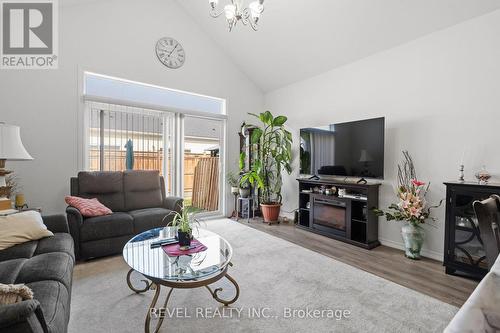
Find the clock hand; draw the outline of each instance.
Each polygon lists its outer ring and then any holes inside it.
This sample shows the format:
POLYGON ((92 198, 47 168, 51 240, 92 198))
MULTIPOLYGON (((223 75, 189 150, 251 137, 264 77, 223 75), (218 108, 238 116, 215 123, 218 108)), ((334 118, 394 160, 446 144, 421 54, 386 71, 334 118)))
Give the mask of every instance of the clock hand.
POLYGON ((178 45, 178 43, 174 48, 169 54, 168 56, 170 57, 170 55, 174 52, 178 45))

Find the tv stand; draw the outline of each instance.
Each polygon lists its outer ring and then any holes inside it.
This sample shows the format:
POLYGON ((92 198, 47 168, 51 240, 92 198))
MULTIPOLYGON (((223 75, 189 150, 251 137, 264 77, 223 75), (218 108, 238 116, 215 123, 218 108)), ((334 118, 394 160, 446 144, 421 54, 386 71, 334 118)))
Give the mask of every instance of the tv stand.
POLYGON ((374 213, 372 209, 378 207, 379 184, 362 184, 331 180, 305 178, 307 179, 297 179, 299 183, 299 218, 296 227, 368 249, 372 249, 380 244, 378 237, 378 218, 374 213), (336 187, 337 193, 327 195, 321 191, 321 187, 328 188, 336 187), (338 196, 338 189, 344 189, 347 196, 338 196))

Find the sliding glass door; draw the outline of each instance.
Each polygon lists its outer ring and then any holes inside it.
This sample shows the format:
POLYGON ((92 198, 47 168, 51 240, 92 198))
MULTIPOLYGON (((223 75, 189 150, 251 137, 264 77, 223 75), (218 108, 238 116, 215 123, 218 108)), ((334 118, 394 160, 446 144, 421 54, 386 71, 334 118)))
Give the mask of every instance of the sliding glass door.
POLYGON ((221 180, 222 176, 221 169, 221 156, 223 156, 223 136, 224 124, 222 120, 203 117, 187 116, 183 116, 183 123, 183 197, 186 203, 206 213, 221 211, 221 180))
POLYGON ((121 171, 129 169, 140 170, 158 170, 165 179, 167 193, 185 198, 185 206, 193 206, 205 213, 221 213, 222 185, 221 155, 223 157, 224 120, 192 116, 175 113, 97 102, 87 102, 87 138, 86 169, 93 171, 121 171))

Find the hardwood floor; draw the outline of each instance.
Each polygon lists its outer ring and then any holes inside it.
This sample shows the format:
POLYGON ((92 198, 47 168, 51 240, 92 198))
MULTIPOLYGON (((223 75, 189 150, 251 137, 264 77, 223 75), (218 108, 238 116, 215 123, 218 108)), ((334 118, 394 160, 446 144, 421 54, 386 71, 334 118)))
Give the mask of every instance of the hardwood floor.
POLYGON ((237 222, 286 240, 335 259, 401 285, 417 291, 458 307, 462 305, 477 285, 477 282, 464 278, 445 274, 444 269, 441 262, 425 258, 419 261, 410 260, 404 257, 403 251, 385 246, 380 246, 371 250, 367 250, 303 230, 294 227, 292 223, 275 224, 270 226, 256 219, 247 224, 246 219, 241 219, 237 222))

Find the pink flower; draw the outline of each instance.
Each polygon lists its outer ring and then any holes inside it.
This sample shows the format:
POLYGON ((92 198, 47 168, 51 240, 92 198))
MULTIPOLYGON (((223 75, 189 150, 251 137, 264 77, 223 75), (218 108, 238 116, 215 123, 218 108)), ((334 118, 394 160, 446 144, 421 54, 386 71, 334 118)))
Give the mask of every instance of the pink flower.
POLYGON ((413 185, 417 187, 419 187, 424 185, 427 183, 419 181, 415 179, 413 179, 412 182, 413 185))

